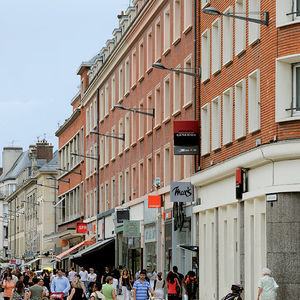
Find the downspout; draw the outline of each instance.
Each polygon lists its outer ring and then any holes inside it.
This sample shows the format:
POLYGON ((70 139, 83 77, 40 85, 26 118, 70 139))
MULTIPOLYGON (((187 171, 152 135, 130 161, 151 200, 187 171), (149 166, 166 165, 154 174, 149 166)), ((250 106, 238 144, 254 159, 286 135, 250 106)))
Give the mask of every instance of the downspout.
MULTIPOLYGON (((97 157, 96 164, 97 162, 96 171, 96 202, 97 200, 96 207, 96 242, 98 241, 99 233, 98 223, 99 205, 99 163, 99 144, 100 142, 99 135, 98 133, 97 135, 97 143, 96 147, 97 157)), ((96 130, 99 134, 99 87, 97 90, 96 106, 97 108, 97 121, 96 119, 97 125, 96 130)))
MULTIPOLYGON (((197 0, 194 0, 194 26, 193 30, 194 38, 193 42, 194 62, 194 73, 197 69, 197 0)), ((197 77, 194 77, 193 96, 193 107, 194 109, 193 114, 194 120, 197 120, 197 77)), ((196 173, 198 168, 197 163, 197 155, 194 155, 194 173, 196 173)))

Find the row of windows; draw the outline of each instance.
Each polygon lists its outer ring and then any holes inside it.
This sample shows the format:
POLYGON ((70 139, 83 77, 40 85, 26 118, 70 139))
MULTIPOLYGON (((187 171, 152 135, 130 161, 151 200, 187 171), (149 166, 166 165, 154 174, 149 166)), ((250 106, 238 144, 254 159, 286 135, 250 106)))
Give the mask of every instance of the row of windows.
POLYGON ((83 148, 84 150, 84 142, 83 127, 73 138, 69 140, 67 144, 66 144, 59 150, 59 154, 60 168, 66 170, 70 170, 78 164, 81 159, 79 156, 77 156, 71 155, 71 151, 72 152, 83 155, 82 154, 84 153, 83 148))
POLYGON ((59 196, 58 200, 57 211, 57 218, 58 224, 74 220, 83 215, 82 198, 83 200, 83 184, 80 184, 82 185, 76 187, 70 191, 64 194, 59 196))
POLYGON ((224 146, 233 142, 233 126, 234 128, 234 138, 237 140, 246 136, 246 120, 248 120, 248 133, 254 132, 260 129, 260 73, 258 69, 248 75, 248 118, 246 118, 246 79, 243 79, 235 84, 234 88, 230 88, 223 92, 222 96, 218 96, 209 103, 201 107, 201 154, 204 155, 208 154, 212 150, 216 150, 220 148, 223 143, 224 146), (233 104, 233 93, 234 95, 234 107, 233 104), (234 122, 233 119, 233 113, 234 115, 234 122))
MULTIPOLYGON (((212 23, 212 27, 205 30, 201 37, 201 53, 202 75, 202 82, 206 81, 210 78, 211 74, 217 74, 221 69, 221 65, 226 66, 233 60, 233 46, 235 45, 235 53, 237 56, 243 53, 246 49, 246 21, 235 19, 235 43, 233 45, 233 18, 223 16, 222 18, 218 18, 212 23), (212 63, 210 64, 210 58, 212 63)), ((260 25, 255 23, 248 22, 248 44, 250 45, 256 42, 260 37, 260 25)), ((248 9, 249 16, 251 17, 250 12, 260 12, 260 0, 249 0, 248 9)), ((246 11, 246 0, 236 0, 235 5, 235 14, 241 13, 246 11)), ((234 7, 230 6, 222 13, 232 13, 234 7)))
MULTIPOLYGON (((110 80, 103 87, 100 92, 100 108, 99 106, 100 122, 109 115, 109 110, 113 109, 114 105, 123 101, 124 97, 129 96, 130 89, 134 89, 139 81, 143 80, 145 72, 151 69, 152 63, 160 59, 162 52, 166 55, 169 51, 171 46, 171 37, 173 33, 173 44, 177 44, 180 38, 182 28, 181 19, 181 13, 183 10, 183 25, 184 31, 191 28, 192 22, 192 1, 188 0, 174 0, 171 8, 170 4, 163 12, 163 18, 158 18, 155 23, 154 28, 148 30, 145 39, 141 39, 137 47, 135 47, 125 61, 119 68, 118 72, 118 79, 115 73, 110 80), (173 16, 175 22, 170 22, 173 16)), ((93 99, 86 111, 86 133, 88 133, 96 127, 96 99, 93 99)), ((192 93, 192 78, 185 78, 188 92, 192 93)), ((192 62, 186 59, 184 67, 191 68, 192 62)))

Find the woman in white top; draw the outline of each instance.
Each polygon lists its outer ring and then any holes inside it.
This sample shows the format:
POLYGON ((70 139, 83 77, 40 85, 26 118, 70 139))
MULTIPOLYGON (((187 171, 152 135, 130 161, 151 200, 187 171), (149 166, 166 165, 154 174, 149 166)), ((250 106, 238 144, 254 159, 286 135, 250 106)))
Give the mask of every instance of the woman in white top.
POLYGON ((87 279, 88 283, 88 289, 90 294, 91 294, 93 287, 94 283, 95 283, 97 278, 97 274, 95 273, 93 268, 88 269, 90 270, 90 274, 89 272, 87 279))
POLYGON ((157 277, 157 279, 154 283, 154 290, 158 298, 162 298, 163 300, 164 296, 164 289, 163 291, 165 284, 165 280, 162 279, 162 272, 158 272, 157 277))
POLYGON ((260 278, 258 286, 259 287, 258 291, 258 295, 257 299, 260 300, 275 300, 277 295, 276 290, 278 287, 278 286, 273 277, 269 276, 271 275, 271 270, 267 268, 263 268, 262 272, 263 276, 264 277, 260 278))

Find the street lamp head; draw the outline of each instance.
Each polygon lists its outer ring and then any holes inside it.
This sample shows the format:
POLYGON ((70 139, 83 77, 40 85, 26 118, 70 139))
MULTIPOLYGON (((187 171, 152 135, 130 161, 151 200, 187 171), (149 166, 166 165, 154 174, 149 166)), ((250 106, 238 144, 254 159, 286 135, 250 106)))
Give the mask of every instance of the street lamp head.
POLYGON ((114 105, 114 108, 125 110, 125 108, 121 105, 114 105))
POLYGON ((222 15, 222 13, 220 11, 213 7, 208 7, 203 9, 203 13, 211 15, 222 15))
POLYGON ((154 63, 153 62, 152 67, 159 69, 167 69, 163 64, 159 63, 155 62, 157 63, 154 63))

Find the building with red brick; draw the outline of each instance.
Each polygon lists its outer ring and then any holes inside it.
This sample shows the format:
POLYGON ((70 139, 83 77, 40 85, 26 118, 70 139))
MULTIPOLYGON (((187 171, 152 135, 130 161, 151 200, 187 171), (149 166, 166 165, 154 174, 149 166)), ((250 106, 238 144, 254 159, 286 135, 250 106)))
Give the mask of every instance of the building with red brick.
POLYGON ((199 293, 200 299, 219 299, 227 293, 232 283, 241 282, 245 289, 244 293, 245 299, 253 299, 257 297, 258 282, 263 267, 269 266, 279 286, 279 298, 299 298, 299 282, 289 274, 297 274, 299 257, 299 218, 300 180, 299 174, 300 128, 300 1, 289 1, 239 0, 233 1, 201 0, 198 58, 201 63, 202 78, 199 88, 200 97, 198 115, 201 127, 201 144, 200 171, 193 175, 191 181, 195 186, 199 205, 193 207, 196 243, 199 247, 199 293), (226 16, 230 14, 264 20, 263 12, 269 12, 268 25, 255 23, 226 16), (203 9, 210 9, 215 8, 224 15, 211 15, 204 13, 203 9))

